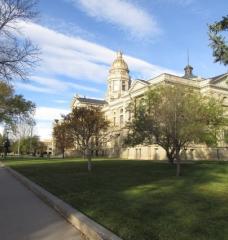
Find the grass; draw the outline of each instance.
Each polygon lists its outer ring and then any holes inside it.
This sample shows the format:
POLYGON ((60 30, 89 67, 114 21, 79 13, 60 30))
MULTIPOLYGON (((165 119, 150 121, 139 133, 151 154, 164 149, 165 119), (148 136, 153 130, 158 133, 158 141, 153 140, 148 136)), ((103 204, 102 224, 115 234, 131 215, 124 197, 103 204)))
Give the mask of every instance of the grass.
POLYGON ((95 160, 93 172, 89 174, 86 169, 86 162, 79 159, 68 159, 64 160, 58 159, 42 160, 38 159, 32 160, 27 160, 8 160, 7 164, 40 185, 67 202, 121 237, 126 240, 223 240, 228 239, 228 162, 197 162, 189 164, 184 164, 182 170, 183 175, 179 178, 175 178, 175 168, 167 164, 149 161, 109 160, 95 160))

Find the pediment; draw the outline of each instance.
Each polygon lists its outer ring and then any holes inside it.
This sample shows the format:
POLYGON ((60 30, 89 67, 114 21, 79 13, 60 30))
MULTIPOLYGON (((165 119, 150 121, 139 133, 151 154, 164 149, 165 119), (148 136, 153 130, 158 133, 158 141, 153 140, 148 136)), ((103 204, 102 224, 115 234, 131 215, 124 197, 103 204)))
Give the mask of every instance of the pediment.
POLYGON ((133 92, 143 88, 143 87, 147 87, 149 84, 149 82, 142 80, 135 80, 131 86, 129 90, 129 92, 133 92))

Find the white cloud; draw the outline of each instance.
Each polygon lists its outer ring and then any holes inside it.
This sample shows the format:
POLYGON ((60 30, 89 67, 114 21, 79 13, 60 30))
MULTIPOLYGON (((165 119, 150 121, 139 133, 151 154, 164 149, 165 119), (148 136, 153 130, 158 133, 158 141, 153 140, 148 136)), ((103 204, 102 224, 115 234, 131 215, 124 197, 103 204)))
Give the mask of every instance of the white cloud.
POLYGON ((52 101, 59 104, 64 104, 69 103, 67 100, 57 99, 52 101))
POLYGON ((46 93, 51 94, 55 92, 51 89, 49 89, 42 87, 38 87, 33 85, 29 83, 15 82, 15 86, 19 89, 27 90, 40 93, 46 93))
MULTIPOLYGON (((108 74, 108 70, 115 57, 115 51, 95 43, 77 37, 67 36, 63 34, 34 23, 20 23, 23 32, 41 47, 42 55, 41 57, 42 61, 39 71, 44 75, 57 76, 59 75, 98 83, 103 83, 106 81, 108 74)), ((150 78, 164 72, 174 73, 174 71, 158 66, 152 64, 140 59, 129 56, 125 56, 126 59, 131 71, 136 72, 143 78, 150 78)))
POLYGON ((34 135, 38 135, 39 136, 41 140, 50 139, 52 138, 52 122, 48 121, 37 121, 37 123, 34 129, 34 135))
POLYGON ((46 139, 50 139, 52 136, 52 126, 54 119, 60 119, 61 115, 65 115, 69 113, 71 111, 68 109, 62 108, 58 108, 46 107, 40 106, 42 107, 37 107, 35 115, 36 125, 35 130, 35 134, 37 134, 42 140, 46 139))
POLYGON ((130 1, 122 0, 71 0, 71 1, 75 7, 79 7, 88 15, 97 19, 97 20, 104 21, 108 22, 118 27, 131 33, 131 35, 137 38, 152 37, 150 36, 157 35, 160 31, 158 25, 153 16, 139 6, 134 3, 130 1))
POLYGON ((54 121, 54 119, 59 119, 63 113, 63 115, 70 113, 68 112, 71 110, 67 109, 55 108, 47 107, 37 107, 35 115, 35 119, 41 121, 54 121))
POLYGON ((71 82, 58 80, 56 79, 44 77, 34 76, 33 75, 30 79, 34 82, 41 85, 46 87, 55 93, 57 92, 61 92, 62 93, 67 91, 73 88, 74 89, 78 91, 83 90, 85 90, 91 92, 99 92, 99 89, 85 86, 84 85, 76 84, 71 82))

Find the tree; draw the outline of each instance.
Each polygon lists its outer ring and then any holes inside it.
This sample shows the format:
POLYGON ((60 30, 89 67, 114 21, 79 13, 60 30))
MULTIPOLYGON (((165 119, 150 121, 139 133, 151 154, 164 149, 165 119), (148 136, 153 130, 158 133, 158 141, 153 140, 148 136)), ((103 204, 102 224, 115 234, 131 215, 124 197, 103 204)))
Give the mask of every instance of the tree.
MULTIPOLYGON (((12 133, 11 138, 16 140, 17 146, 17 150, 18 154, 20 154, 21 142, 22 139, 30 138, 30 148, 29 152, 32 152, 32 143, 35 136, 33 136, 33 130, 36 123, 32 115, 27 118, 23 119, 19 118, 16 124, 13 125, 12 129, 12 133)), ((16 152, 15 150, 14 152, 16 152)))
POLYGON ((39 52, 38 48, 32 44, 30 40, 24 37, 19 31, 19 27, 18 23, 22 21, 26 21, 34 19, 37 14, 36 7, 37 1, 33 0, 0 0, 0 79, 3 81, 9 81, 13 79, 13 78, 26 79, 29 72, 31 68, 33 68, 35 64, 38 60, 38 56, 39 52))
POLYGON ((38 136, 31 136, 33 137, 28 136, 26 137, 21 138, 23 139, 17 140, 20 141, 20 154, 33 154, 35 156, 37 152, 38 150, 39 152, 39 146, 40 140, 38 136))
POLYGON ((68 125, 68 128, 71 133, 75 143, 77 146, 85 155, 88 161, 88 171, 92 171, 92 154, 93 152, 101 149, 103 144, 107 142, 109 135, 108 131, 109 123, 105 118, 103 113, 100 108, 94 107, 82 107, 78 108, 74 108, 71 113, 66 116, 65 118, 68 125))
POLYGON ((12 126, 13 125, 17 123, 18 119, 24 120, 26 119, 30 119, 33 114, 35 110, 35 104, 30 101, 25 100, 23 96, 21 95, 16 95, 15 96, 13 87, 7 83, 3 82, 0 81, 0 123, 4 123, 12 126))
POLYGON ((133 121, 129 125, 129 133, 126 142, 127 144, 136 145, 141 143, 148 144, 156 143, 166 150, 168 159, 172 164, 176 160, 177 171, 175 175, 180 176, 180 165, 181 161, 180 154, 181 150, 185 149, 190 143, 205 142, 209 136, 215 136, 214 131, 219 129, 223 125, 224 121, 222 105, 214 99, 203 96, 195 90, 186 87, 165 85, 147 91, 145 98, 141 100, 136 108, 136 112, 133 121))
POLYGON ((225 64, 223 65, 228 65, 228 47, 227 42, 224 36, 220 34, 219 33, 223 31, 227 31, 228 29, 228 15, 224 17, 223 17, 221 21, 216 22, 213 24, 209 25, 209 34, 210 46, 213 50, 213 55, 215 58, 215 62, 219 62, 225 64))
POLYGON ((9 139, 9 129, 6 125, 4 128, 3 135, 3 146, 4 156, 4 160, 7 156, 7 153, 8 155, 10 149, 11 143, 9 139))
POLYGON ((3 152, 4 148, 3 149, 4 140, 2 135, 0 133, 0 154, 3 152))
POLYGON ((53 137, 55 140, 55 144, 56 148, 60 150, 62 154, 62 158, 66 157, 65 156, 65 149, 68 148, 73 147, 74 145, 74 141, 72 135, 72 133, 71 135, 69 130, 68 132, 68 126, 64 118, 59 121, 60 120, 55 120, 55 122, 53 130, 53 137))
POLYGON ((22 139, 17 139, 12 145, 12 151, 14 152, 18 152, 18 154, 31 154, 34 156, 36 156, 38 154, 40 154, 40 156, 43 156, 44 153, 46 153, 47 146, 41 141, 40 140, 39 136, 35 135, 33 136, 27 136, 20 138, 22 139), (19 153, 18 151, 18 145, 20 145, 19 153))

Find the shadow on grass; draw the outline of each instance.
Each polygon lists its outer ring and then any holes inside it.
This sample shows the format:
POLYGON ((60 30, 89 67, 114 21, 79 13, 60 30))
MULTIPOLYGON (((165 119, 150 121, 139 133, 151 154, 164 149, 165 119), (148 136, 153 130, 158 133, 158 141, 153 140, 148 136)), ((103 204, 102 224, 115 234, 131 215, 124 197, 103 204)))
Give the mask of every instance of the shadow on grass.
POLYGON ((179 178, 175 178, 175 166, 171 166, 167 164, 144 161, 115 160, 111 161, 104 160, 94 161, 94 168, 92 173, 88 173, 86 169, 86 161, 80 160, 76 161, 72 160, 47 160, 42 162, 36 161, 28 161, 21 164, 14 162, 11 163, 14 168, 23 174, 83 212, 95 220, 127 240, 170 240, 193 240, 212 240, 216 239, 221 240, 228 239, 228 163, 223 163, 219 164, 214 162, 199 162, 195 164, 185 164, 182 169, 183 176, 179 178))

